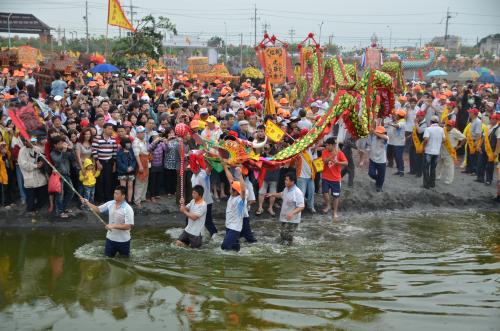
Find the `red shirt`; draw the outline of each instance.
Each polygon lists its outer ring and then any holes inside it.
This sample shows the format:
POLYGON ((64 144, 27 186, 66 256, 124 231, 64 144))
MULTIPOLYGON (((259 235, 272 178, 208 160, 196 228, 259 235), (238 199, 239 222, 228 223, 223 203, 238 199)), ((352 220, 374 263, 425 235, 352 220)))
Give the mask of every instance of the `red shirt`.
MULTIPOLYGON (((333 161, 326 162, 325 160, 330 157, 332 153, 325 149, 322 153, 322 158, 324 162, 324 169, 322 173, 322 178, 326 180, 331 181, 340 182, 342 177, 341 175, 342 165, 334 165, 333 161)), ((347 159, 342 151, 338 150, 336 158, 336 162, 347 162, 347 159)))

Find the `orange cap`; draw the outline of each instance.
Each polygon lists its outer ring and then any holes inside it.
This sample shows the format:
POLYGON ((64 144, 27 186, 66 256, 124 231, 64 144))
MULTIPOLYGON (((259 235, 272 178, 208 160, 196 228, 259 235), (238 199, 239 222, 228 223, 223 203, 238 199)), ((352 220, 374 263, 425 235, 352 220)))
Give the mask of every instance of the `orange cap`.
POLYGON ((382 126, 377 126, 375 129, 375 133, 381 134, 385 134, 386 132, 385 128, 382 126))
POLYGON ((288 105, 289 103, 289 101, 285 98, 281 98, 279 101, 280 104, 283 105, 288 105))
POLYGON ((396 112, 396 116, 397 115, 401 117, 406 117, 406 111, 402 109, 398 109, 396 112))
POLYGON ((232 189, 236 190, 240 195, 241 193, 241 188, 242 190, 240 182, 236 181, 233 181, 231 184, 232 189))

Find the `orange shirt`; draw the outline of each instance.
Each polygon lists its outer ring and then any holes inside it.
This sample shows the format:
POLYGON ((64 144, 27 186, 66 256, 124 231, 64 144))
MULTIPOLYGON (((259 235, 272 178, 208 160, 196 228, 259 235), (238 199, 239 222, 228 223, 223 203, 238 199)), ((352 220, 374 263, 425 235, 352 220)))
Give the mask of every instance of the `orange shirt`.
MULTIPOLYGON (((342 165, 334 165, 333 161, 326 162, 326 159, 330 157, 331 153, 325 149, 322 153, 322 158, 324 162, 324 169, 322 173, 322 179, 338 182, 341 181, 341 175, 342 165)), ((347 162, 347 158, 342 151, 338 150, 336 158, 336 162, 347 162)))

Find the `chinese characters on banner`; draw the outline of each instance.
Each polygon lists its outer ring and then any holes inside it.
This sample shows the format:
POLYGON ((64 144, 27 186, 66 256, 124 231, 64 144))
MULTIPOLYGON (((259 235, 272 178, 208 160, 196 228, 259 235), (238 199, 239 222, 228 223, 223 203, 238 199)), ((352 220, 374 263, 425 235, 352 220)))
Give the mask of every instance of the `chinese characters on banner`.
POLYGON ((265 133, 268 138, 275 142, 280 142, 285 134, 285 132, 276 124, 270 120, 269 119, 266 123, 265 133))
POLYGON ((285 83, 286 75, 286 66, 285 53, 282 47, 269 47, 265 49, 265 61, 266 67, 265 69, 271 84, 281 84, 285 83))
POLYGON ((109 0, 108 5, 108 24, 111 25, 116 26, 133 31, 135 31, 135 29, 128 19, 125 15, 121 6, 119 0, 109 0))

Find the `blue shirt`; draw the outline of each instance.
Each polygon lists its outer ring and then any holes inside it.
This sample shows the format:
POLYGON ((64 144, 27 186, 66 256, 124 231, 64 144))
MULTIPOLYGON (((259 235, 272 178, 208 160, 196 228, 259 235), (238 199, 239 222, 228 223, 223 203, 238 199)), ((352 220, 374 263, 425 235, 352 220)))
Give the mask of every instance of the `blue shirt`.
POLYGON ((56 80, 52 82, 51 87, 51 95, 54 96, 58 95, 62 97, 64 96, 64 91, 67 86, 67 83, 62 80, 56 80))

